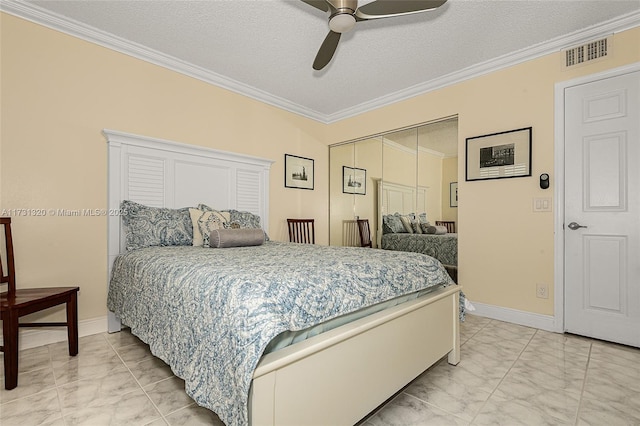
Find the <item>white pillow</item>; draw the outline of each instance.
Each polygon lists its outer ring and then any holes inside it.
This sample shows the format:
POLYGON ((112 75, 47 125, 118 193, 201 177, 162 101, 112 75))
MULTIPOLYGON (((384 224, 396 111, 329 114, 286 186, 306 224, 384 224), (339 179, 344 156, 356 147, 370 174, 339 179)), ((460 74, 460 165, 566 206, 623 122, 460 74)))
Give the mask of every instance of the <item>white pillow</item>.
POLYGON ((410 216, 406 215, 402 215, 401 214, 400 219, 407 233, 414 233, 414 231, 411 222, 412 222, 412 218, 410 216))
POLYGON ((198 246, 209 247, 209 239, 211 231, 215 229, 221 229, 226 228, 230 220, 230 213, 217 211, 215 210, 203 211, 199 209, 190 208, 189 213, 191 218, 193 229, 193 246, 198 246))

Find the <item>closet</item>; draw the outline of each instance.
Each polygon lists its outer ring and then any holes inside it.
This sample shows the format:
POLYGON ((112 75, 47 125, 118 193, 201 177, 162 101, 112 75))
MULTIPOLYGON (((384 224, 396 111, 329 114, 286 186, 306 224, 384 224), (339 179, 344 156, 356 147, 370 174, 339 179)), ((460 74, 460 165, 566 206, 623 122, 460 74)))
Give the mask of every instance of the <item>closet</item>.
POLYGON ((458 117, 448 117, 440 120, 340 143, 330 146, 330 202, 330 245, 343 246, 357 246, 359 239, 356 219, 369 219, 373 248, 378 247, 382 230, 382 215, 395 213, 408 214, 426 213, 428 220, 433 223, 437 220, 457 221, 458 141, 457 129, 458 117))

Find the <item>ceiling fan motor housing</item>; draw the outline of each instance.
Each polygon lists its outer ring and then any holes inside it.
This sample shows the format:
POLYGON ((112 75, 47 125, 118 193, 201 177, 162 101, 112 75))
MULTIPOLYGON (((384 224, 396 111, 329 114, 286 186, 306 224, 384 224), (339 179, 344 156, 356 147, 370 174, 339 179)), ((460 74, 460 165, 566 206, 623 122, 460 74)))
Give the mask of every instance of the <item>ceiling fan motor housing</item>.
POLYGON ((331 5, 336 11, 329 17, 329 26, 332 32, 343 33, 350 31, 355 26, 356 20, 354 15, 357 8, 357 0, 328 0, 331 5))

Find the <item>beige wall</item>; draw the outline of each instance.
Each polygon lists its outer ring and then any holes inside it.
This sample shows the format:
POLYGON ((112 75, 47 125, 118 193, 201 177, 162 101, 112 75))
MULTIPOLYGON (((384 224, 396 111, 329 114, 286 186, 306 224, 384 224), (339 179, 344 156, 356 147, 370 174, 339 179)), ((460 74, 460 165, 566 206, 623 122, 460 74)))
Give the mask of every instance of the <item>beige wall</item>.
MULTIPOLYGON (((0 209, 34 208, 61 209, 105 208, 106 204, 106 142, 100 131, 106 128, 274 159, 270 187, 270 237, 279 240, 286 240, 285 217, 311 216, 317 219, 317 242, 328 243, 328 145, 454 115, 459 115, 458 170, 464 171, 464 138, 533 125, 533 177, 484 182, 467 182, 458 178, 461 206, 458 210, 460 279, 470 300, 543 314, 553 314, 553 291, 547 300, 535 298, 535 283, 548 283, 553 290, 553 214, 531 212, 531 198, 538 196, 552 197, 552 190, 539 190, 536 176, 545 171, 553 177, 554 127, 554 83, 640 61, 640 32, 638 28, 614 35, 614 53, 610 59, 563 72, 560 68, 560 52, 328 125, 324 125, 182 75, 5 14, 0 14, 1 91, 0 120, 0 209), (315 191, 283 188, 283 153, 294 154, 315 159, 315 191)), ((15 241, 19 286, 80 284, 80 320, 106 315, 106 218, 68 218, 48 217, 15 217, 15 241)))
POLYGON ((640 27, 613 35, 614 52, 611 58, 565 71, 561 70, 561 52, 553 54, 419 96, 329 125, 327 143, 333 143, 425 122, 448 116, 458 115, 458 158, 460 206, 458 210, 459 246, 459 281, 470 299, 482 303, 553 316, 554 226, 553 213, 532 213, 532 197, 553 197, 553 190, 540 190, 537 176, 544 172, 549 173, 554 184, 554 84, 563 81, 640 61, 640 27), (491 181, 464 182, 464 138, 528 126, 533 126, 533 158, 532 177, 491 181), (535 296, 535 283, 547 283, 550 287, 550 299, 540 299, 535 296))
MULTIPOLYGON (((0 209, 84 209, 105 208, 107 197, 107 143, 101 131, 105 128, 268 158, 276 161, 271 168, 269 233, 274 240, 286 240, 286 217, 316 217, 317 243, 328 244, 328 146, 323 142, 325 126, 316 122, 197 80, 8 15, 0 14, 1 70, 0 209), (313 191, 284 188, 283 161, 285 152, 315 159, 315 187, 313 191)), ((14 241, 19 286, 50 285, 80 285, 79 316, 81 320, 106 316, 107 263, 106 217, 48 217, 14 217, 14 241)))

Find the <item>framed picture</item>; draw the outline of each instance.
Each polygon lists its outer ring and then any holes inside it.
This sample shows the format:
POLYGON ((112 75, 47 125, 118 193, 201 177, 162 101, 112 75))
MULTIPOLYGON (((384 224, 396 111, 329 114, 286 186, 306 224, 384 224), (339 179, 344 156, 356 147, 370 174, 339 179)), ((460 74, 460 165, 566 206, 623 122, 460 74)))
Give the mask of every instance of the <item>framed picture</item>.
POLYGON ((450 207, 458 207, 458 183, 456 182, 451 182, 450 185, 450 207))
POLYGON ((532 127, 519 129, 479 136, 466 139, 466 181, 520 177, 531 176, 532 127))
POLYGON ((286 154, 285 155, 285 187, 313 190, 314 188, 314 160, 307 158, 286 154))
POLYGON ((343 193, 366 195, 366 169, 355 168, 343 166, 343 193))

